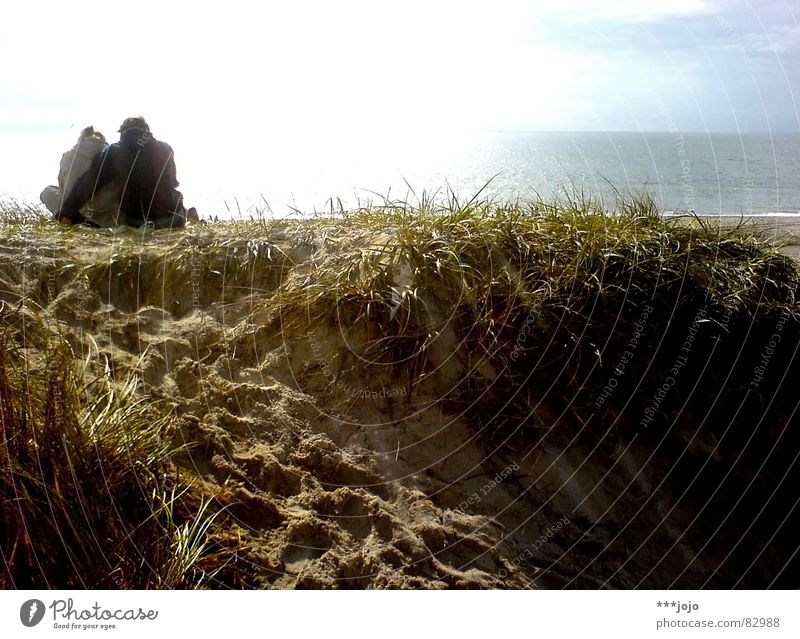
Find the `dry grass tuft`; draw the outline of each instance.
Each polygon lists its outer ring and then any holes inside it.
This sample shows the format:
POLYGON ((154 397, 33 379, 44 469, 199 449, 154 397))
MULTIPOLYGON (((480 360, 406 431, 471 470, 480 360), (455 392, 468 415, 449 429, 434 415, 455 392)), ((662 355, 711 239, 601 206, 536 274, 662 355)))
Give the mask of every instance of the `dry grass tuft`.
POLYGON ((209 576, 198 567, 212 520, 204 506, 183 522, 175 516, 177 501, 169 470, 170 449, 163 439, 171 416, 137 392, 138 381, 132 377, 120 386, 107 375, 84 387, 69 347, 54 340, 38 355, 31 354, 9 338, 10 330, 4 325, 0 330, 0 499, 4 505, 0 513, 0 550, 4 566, 0 578, 6 588, 169 588, 202 585, 209 576))

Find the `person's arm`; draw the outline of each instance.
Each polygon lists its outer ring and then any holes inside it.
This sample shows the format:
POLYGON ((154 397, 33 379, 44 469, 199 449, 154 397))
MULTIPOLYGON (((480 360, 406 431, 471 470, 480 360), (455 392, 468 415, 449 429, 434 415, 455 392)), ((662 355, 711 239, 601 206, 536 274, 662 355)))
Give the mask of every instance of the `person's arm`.
POLYGON ((58 179, 58 185, 61 192, 63 194, 66 184, 66 175, 69 173, 69 164, 70 166, 74 153, 68 152, 63 153, 59 168, 58 179))
POLYGON ((165 170, 165 175, 167 183, 173 188, 177 188, 179 185, 177 178, 176 165, 174 159, 174 153, 171 147, 167 145, 169 151, 167 163, 165 170))
POLYGON ((90 167, 75 183, 71 191, 67 193, 58 215, 58 221, 62 224, 74 224, 83 222, 85 218, 79 211, 92 197, 95 192, 110 182, 112 178, 111 164, 108 160, 109 150, 112 147, 108 147, 95 157, 90 167))

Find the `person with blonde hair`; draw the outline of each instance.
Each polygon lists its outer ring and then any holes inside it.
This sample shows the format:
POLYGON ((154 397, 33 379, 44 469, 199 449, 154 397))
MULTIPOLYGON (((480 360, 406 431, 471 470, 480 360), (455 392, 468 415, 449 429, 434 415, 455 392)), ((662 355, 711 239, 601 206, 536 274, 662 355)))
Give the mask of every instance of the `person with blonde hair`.
MULTIPOLYGON (((94 160, 104 152, 108 144, 103 134, 90 125, 82 130, 75 145, 62 155, 58 176, 58 186, 51 185, 45 188, 40 195, 41 200, 56 219, 59 210, 81 177, 89 170, 94 160)), ((113 227, 125 222, 120 220, 120 190, 116 184, 111 183, 95 191, 92 197, 81 205, 79 212, 83 222, 87 221, 94 226, 113 227)))

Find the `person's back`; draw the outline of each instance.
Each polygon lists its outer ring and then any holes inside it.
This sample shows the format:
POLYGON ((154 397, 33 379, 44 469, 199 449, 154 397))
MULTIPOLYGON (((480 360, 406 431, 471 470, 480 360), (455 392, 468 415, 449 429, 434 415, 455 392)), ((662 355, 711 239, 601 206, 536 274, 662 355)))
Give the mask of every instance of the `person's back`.
MULTIPOLYGON (((105 137, 91 125, 82 130, 76 144, 62 155, 58 176, 58 186, 45 187, 40 197, 42 201, 50 211, 56 214, 81 177, 89 170, 95 160, 108 146, 105 137)), ((120 203, 120 190, 112 183, 101 189, 94 191, 91 198, 81 206, 80 212, 83 217, 100 226, 117 226, 120 203)))
POLYGON ((113 145, 114 162, 118 164, 120 173, 128 176, 122 194, 122 205, 128 219, 141 224, 150 221, 157 225, 159 220, 167 219, 183 209, 181 193, 177 189, 178 184, 172 148, 166 143, 158 140, 147 130, 139 128, 129 128, 121 133, 120 143, 113 145))
POLYGON ((74 186, 77 181, 90 167, 93 161, 108 145, 104 137, 91 127, 86 127, 76 145, 62 155, 59 171, 58 180, 59 187, 64 193, 68 193, 74 186))

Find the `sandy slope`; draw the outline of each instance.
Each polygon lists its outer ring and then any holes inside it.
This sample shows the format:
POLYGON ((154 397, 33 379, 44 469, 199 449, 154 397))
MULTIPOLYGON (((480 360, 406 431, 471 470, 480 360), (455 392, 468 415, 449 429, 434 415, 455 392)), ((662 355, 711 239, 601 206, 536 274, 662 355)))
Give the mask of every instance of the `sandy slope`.
MULTIPOLYGON (((684 534, 698 513, 671 507, 681 497, 669 479, 677 453, 667 451, 653 461, 650 450, 635 443, 622 450, 580 432, 580 415, 539 412, 546 425, 569 424, 540 439, 513 436, 504 442, 481 436, 469 418, 474 405, 453 400, 451 386, 470 364, 444 335, 430 357, 432 373, 422 385, 377 366, 353 365, 365 356, 363 336, 338 326, 303 326, 282 317, 260 315, 259 301, 273 290, 231 286, 210 277, 198 281, 191 273, 177 285, 158 280, 179 235, 113 236, 80 229, 62 244, 28 236, 0 249, 0 282, 5 303, 27 300, 15 313, 28 347, 36 348, 38 327, 27 310, 40 303, 51 325, 66 333, 77 357, 107 358, 117 376, 136 370, 144 379, 144 390, 172 404, 177 417, 174 440, 188 447, 179 459, 182 472, 225 496, 232 522, 231 532, 247 550, 237 565, 244 577, 229 584, 283 587, 662 587, 671 585, 695 587, 715 575, 728 584, 737 570, 712 552, 698 553, 705 538, 684 534), (140 263, 119 265, 123 242, 136 243, 140 263)), ((302 224, 285 224, 271 229, 271 245, 285 254, 284 278, 314 278, 314 264, 335 258, 344 245, 376 246, 386 238, 363 235, 308 235, 302 224)), ((690 453, 708 456, 715 443, 700 437, 687 439, 690 453)), ((798 225, 773 219, 764 226, 773 233, 798 233, 798 225)), ((767 551, 762 560, 770 567, 781 561, 767 551)))

